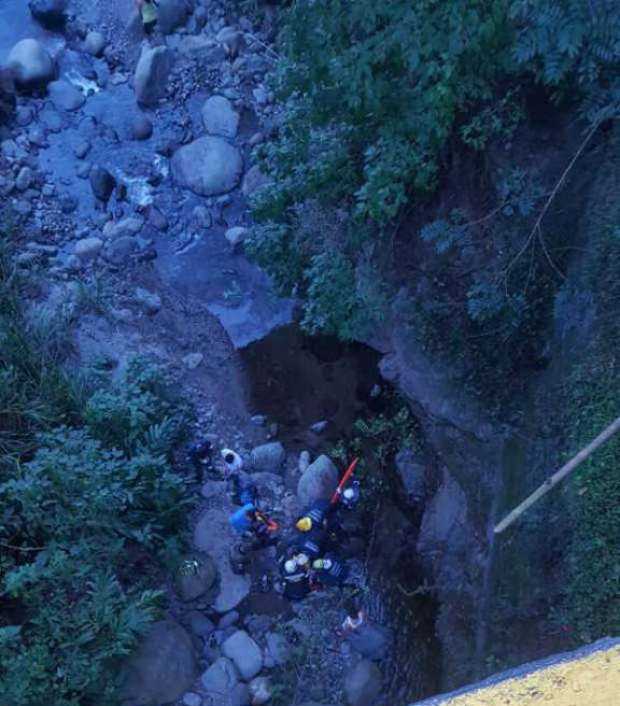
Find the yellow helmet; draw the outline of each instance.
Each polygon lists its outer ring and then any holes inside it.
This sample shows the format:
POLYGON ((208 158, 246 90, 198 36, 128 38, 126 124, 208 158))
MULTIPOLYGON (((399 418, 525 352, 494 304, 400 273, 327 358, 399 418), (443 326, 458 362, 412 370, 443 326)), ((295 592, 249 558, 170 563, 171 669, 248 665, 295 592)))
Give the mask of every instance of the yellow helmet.
POLYGON ((297 521, 296 526, 299 531, 304 532, 310 531, 312 528, 312 521, 310 517, 303 517, 297 521))

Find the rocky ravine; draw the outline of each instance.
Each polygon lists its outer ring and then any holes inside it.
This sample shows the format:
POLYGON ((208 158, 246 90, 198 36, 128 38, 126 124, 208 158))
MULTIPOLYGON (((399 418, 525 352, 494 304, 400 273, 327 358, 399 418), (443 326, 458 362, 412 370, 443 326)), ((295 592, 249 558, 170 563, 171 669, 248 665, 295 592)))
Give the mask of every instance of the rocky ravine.
MULTIPOLYGON (((246 405, 244 374, 236 350, 291 319, 292 303, 274 298, 266 276, 244 258, 240 248, 249 220, 245 200, 265 179, 250 159, 251 148, 270 132, 274 108, 263 78, 270 64, 270 26, 254 27, 248 18, 232 16, 223 2, 160 0, 160 31, 147 42, 130 0, 114 3, 50 0, 32 3, 41 9, 36 23, 21 0, 0 7, 0 60, 14 71, 18 90, 14 120, 0 127, 0 200, 18 245, 17 266, 35 272, 42 286, 32 306, 63 318, 74 328, 76 357, 85 364, 103 361, 120 371, 129 356, 141 352, 166 363, 199 409, 198 435, 208 435, 217 447, 231 445, 247 454, 278 431, 251 418, 246 405)), ((274 571, 274 550, 264 552, 251 576, 235 576, 228 567, 227 554, 232 540, 226 521, 231 509, 223 482, 210 478, 195 487, 202 497, 192 521, 200 571, 170 584, 171 607, 166 619, 156 624, 127 670, 126 706, 175 702, 191 706, 276 702, 288 706, 320 702, 369 706, 381 690, 381 672, 377 665, 338 640, 333 632, 344 616, 339 592, 323 592, 296 606, 289 606, 274 593, 260 594, 252 582, 274 571)), ((296 491, 301 472, 297 457, 274 443, 253 454, 254 477, 268 506, 286 523, 300 510, 296 491)), ((304 455, 301 468, 307 480, 313 474, 304 455)), ((364 586, 364 569, 358 561, 357 582, 364 586)))

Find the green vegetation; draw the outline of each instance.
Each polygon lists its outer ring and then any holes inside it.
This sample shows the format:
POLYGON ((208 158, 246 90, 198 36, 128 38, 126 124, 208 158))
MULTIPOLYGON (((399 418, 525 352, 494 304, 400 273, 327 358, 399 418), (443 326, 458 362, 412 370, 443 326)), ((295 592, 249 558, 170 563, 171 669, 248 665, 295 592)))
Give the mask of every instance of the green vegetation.
MULTIPOLYGON (((564 602, 557 616, 560 622, 568 626, 578 643, 588 642, 604 635, 617 635, 620 631, 620 592, 618 588, 620 577, 620 439, 616 436, 589 458, 579 469, 568 491, 574 494, 575 516, 568 557, 564 570, 564 602)), ((598 315, 596 337, 587 357, 575 369, 567 384, 568 411, 567 427, 570 431, 571 452, 587 444, 618 416, 620 393, 620 363, 617 344, 620 339, 620 321, 617 314, 620 301, 620 226, 609 227, 599 234, 589 256, 587 286, 592 288, 598 315)))
POLYGON ((390 0, 385 2, 329 0, 321 3, 295 2, 284 13, 279 50, 282 57, 273 75, 273 84, 284 110, 277 139, 260 147, 257 152, 274 183, 255 196, 255 215, 260 222, 248 244, 251 255, 271 273, 283 293, 299 295, 305 304, 304 327, 334 333, 345 339, 361 337, 380 322, 386 299, 396 291, 387 282, 394 274, 415 284, 420 273, 394 259, 394 238, 403 219, 418 235, 405 245, 419 261, 421 251, 415 241, 434 241, 441 252, 427 272, 433 289, 415 303, 411 325, 432 343, 454 335, 453 346, 478 363, 491 356, 480 377, 499 367, 498 354, 512 359, 503 374, 537 355, 534 338, 549 313, 549 297, 558 283, 566 251, 556 252, 556 242, 527 241, 527 257, 518 256, 552 185, 540 184, 532 168, 512 168, 509 174, 498 174, 494 164, 497 147, 520 137, 517 127, 528 123, 528 95, 575 112, 594 125, 619 112, 620 8, 613 0, 591 3, 586 0, 454 0, 450 2, 390 0), (452 170, 465 159, 478 169, 471 196, 456 200, 464 205, 455 212, 432 199, 452 170), (441 217, 424 226, 418 216, 431 208, 441 217))
POLYGON ((28 286, 2 256, 0 268, 0 525, 0 693, 6 706, 38 706, 46 702, 56 706, 117 705, 118 660, 129 654, 160 609, 163 597, 151 587, 159 583, 162 562, 171 562, 181 551, 180 533, 187 503, 182 480, 170 468, 170 453, 180 437, 185 412, 168 392, 162 373, 143 361, 133 360, 116 386, 100 375, 75 375, 62 368, 69 345, 66 319, 34 317, 21 306, 28 286))

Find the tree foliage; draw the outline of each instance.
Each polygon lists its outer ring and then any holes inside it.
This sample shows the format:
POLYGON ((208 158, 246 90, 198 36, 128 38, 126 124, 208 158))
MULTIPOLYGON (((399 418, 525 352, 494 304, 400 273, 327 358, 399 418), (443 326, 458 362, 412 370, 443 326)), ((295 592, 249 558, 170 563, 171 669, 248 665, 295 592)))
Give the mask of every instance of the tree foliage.
POLYGON ((494 141, 510 139, 525 114, 522 88, 538 82, 556 100, 579 106, 594 123, 619 112, 620 8, 611 0, 592 3, 585 0, 452 0, 448 2, 389 0, 378 4, 369 0, 296 1, 285 11, 279 49, 282 56, 272 78, 282 109, 277 138, 259 148, 258 155, 273 178, 272 185, 257 194, 254 213, 261 222, 250 244, 252 254, 276 279, 282 290, 308 300, 304 322, 312 331, 325 325, 347 337, 352 328, 340 320, 349 310, 336 301, 332 317, 312 304, 319 286, 315 256, 329 251, 341 277, 355 268, 360 249, 356 231, 364 231, 365 242, 384 250, 387 235, 404 209, 423 205, 435 190, 451 154, 470 148, 482 153, 494 141), (344 209, 352 220, 334 237, 316 229, 310 232, 299 222, 299 206, 312 200, 325 210, 344 209))

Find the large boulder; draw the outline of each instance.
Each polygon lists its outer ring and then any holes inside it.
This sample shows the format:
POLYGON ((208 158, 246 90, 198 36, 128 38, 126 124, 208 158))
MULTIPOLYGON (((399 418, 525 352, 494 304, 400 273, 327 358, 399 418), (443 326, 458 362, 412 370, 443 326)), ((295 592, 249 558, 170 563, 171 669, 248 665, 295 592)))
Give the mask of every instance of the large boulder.
POLYGON ((327 456, 321 455, 307 468, 298 481, 297 494, 300 504, 305 507, 320 499, 329 499, 335 490, 339 480, 339 474, 337 468, 327 456))
POLYGON ((371 623, 366 623, 349 633, 346 637, 347 641, 356 652, 370 660, 380 660, 386 657, 392 638, 391 632, 387 628, 371 623))
POLYGON ((85 100, 84 94, 68 82, 64 80, 52 81, 48 86, 48 94, 54 105, 58 110, 73 111, 77 110, 84 104, 85 100))
POLYGON ((229 192, 238 184, 243 166, 241 155, 237 149, 220 137, 208 136, 197 139, 193 142, 178 149, 171 160, 172 173, 176 182, 182 186, 190 189, 195 193, 202 196, 210 196, 222 194, 229 192))
POLYGON ((261 670, 263 666, 263 657, 260 649, 254 640, 244 630, 238 630, 223 643, 222 648, 224 655, 233 661, 243 679, 249 680, 256 676, 261 670))
POLYGON ((278 470, 282 465, 285 459, 285 450, 283 446, 280 442, 271 442, 254 448, 251 453, 250 459, 251 467, 257 471, 273 472, 278 470))
POLYGON ((125 670, 122 697, 134 706, 155 706, 174 701, 189 689, 197 675, 197 666, 190 635, 179 624, 171 620, 163 620, 154 624, 143 640, 137 652, 130 660, 125 670))
POLYGON ((187 0, 158 0, 157 4, 158 16, 158 25, 163 34, 171 34, 176 28, 185 24, 187 17, 189 13, 189 9, 187 0))
POLYGON ((91 188, 95 197, 99 200, 105 203, 109 200, 116 185, 116 181, 112 175, 105 168, 98 166, 94 166, 90 172, 89 177, 91 188))
POLYGON ((194 543, 197 549, 210 555, 216 563, 220 577, 218 593, 213 606, 216 611, 221 614, 227 613, 237 607, 246 597, 250 590, 250 578, 246 575, 239 575, 232 572, 229 559, 229 548, 237 539, 233 534, 228 521, 230 510, 225 508, 213 508, 206 511, 201 517, 194 530, 194 543))
POLYGON ((347 672, 345 679, 345 691, 348 703, 352 706, 371 706, 381 690, 382 678, 381 672, 375 664, 368 660, 361 660, 354 668, 347 672))
POLYGON ((232 105, 228 99, 222 96, 215 96, 208 98, 202 109, 202 117, 205 128, 208 134, 219 136, 232 139, 237 135, 240 117, 238 113, 234 110, 232 105))
POLYGON ((7 66, 12 72, 15 82, 22 86, 29 86, 48 83, 54 76, 54 63, 50 55, 40 42, 34 39, 23 39, 12 48, 7 60, 7 66))
POLYGON ((207 556, 196 559, 196 564, 188 570, 179 572, 177 580, 177 591, 182 600, 186 602, 191 601, 203 595, 214 586, 217 579, 217 568, 212 558, 207 556))
POLYGON ((167 47, 158 46, 153 48, 147 47, 143 49, 134 74, 134 89, 137 101, 144 105, 155 105, 160 99, 165 96, 168 79, 172 65, 172 53, 167 47))
POLYGON ((63 25, 66 19, 67 0, 29 0, 28 6, 32 15, 43 25, 49 28, 55 28, 63 25))
POLYGON ((401 480, 409 503, 416 504, 423 502, 425 498, 427 489, 426 480, 426 466, 422 459, 410 449, 404 448, 397 453, 395 461, 397 472, 401 480))

